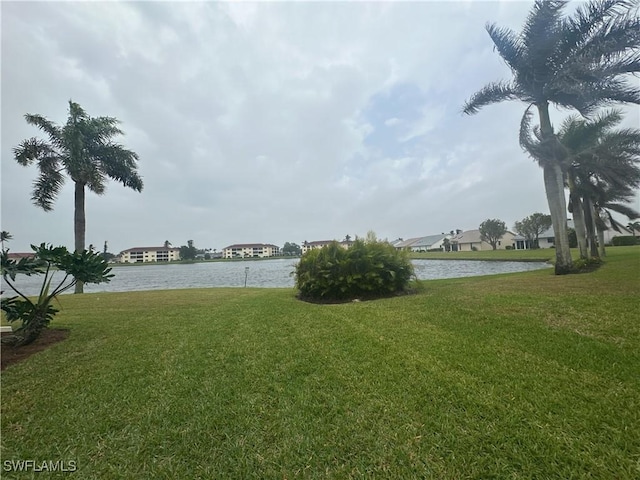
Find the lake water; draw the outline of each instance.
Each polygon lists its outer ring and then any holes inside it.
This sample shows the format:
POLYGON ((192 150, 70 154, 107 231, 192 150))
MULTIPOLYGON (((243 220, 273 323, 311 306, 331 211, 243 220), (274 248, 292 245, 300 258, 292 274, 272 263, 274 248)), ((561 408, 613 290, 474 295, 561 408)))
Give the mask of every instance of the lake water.
MULTIPOLYGON (((111 273, 116 274, 109 283, 94 285, 85 285, 85 292, 114 292, 168 289, 221 287, 244 287, 246 278, 246 287, 281 288, 294 288, 294 271, 298 259, 275 259, 273 260, 249 260, 229 262, 209 262, 189 264, 160 264, 121 266, 114 266, 111 273)), ((551 266, 542 262, 515 262, 414 259, 413 262, 417 278, 425 280, 464 277, 536 270, 551 266)), ((42 281, 42 277, 28 277, 21 275, 15 278, 18 288, 27 295, 37 295, 42 281)), ((4 295, 12 296, 13 292, 3 284, 4 295)))

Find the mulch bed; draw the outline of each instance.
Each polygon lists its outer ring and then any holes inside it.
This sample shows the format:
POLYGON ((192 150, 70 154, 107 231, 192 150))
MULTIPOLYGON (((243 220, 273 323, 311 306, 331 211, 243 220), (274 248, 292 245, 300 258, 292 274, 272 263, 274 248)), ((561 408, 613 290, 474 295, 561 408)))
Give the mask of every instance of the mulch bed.
MULTIPOLYGON (((0 370, 3 370, 9 366, 21 361, 40 351, 44 350, 50 346, 66 339, 69 335, 69 330, 61 329, 52 329, 46 328, 34 342, 26 346, 16 347, 5 345, 0 345, 1 361, 0 370)), ((3 332, 2 337, 12 335, 9 332, 3 332)))

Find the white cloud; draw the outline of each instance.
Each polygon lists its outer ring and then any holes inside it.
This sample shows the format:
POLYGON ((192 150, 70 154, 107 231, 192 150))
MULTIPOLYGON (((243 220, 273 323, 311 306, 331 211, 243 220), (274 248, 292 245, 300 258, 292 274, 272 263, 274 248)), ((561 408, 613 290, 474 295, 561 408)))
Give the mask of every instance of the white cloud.
POLYGON ((192 238, 197 246, 219 249, 236 242, 269 242, 278 243, 361 235, 373 228, 383 239, 424 235, 457 228, 475 228, 485 218, 498 217, 510 223, 533 212, 547 210, 539 168, 524 156, 517 143, 517 128, 523 105, 508 104, 492 107, 471 118, 460 113, 464 100, 487 82, 508 77, 509 72, 495 52, 483 26, 487 20, 519 29, 530 6, 527 2, 324 2, 227 3, 205 2, 138 2, 32 3, 3 3, 2 28, 2 229, 13 233, 12 250, 26 250, 31 242, 73 243, 72 185, 65 186, 53 213, 42 213, 30 204, 30 188, 37 171, 13 163, 11 148, 21 140, 39 133, 22 119, 25 113, 40 113, 57 122, 65 123, 67 102, 72 97, 92 115, 117 116, 126 134, 120 141, 138 153, 145 189, 140 195, 112 182, 105 196, 87 195, 87 241, 99 246, 107 239, 113 252, 137 245, 159 245, 167 239, 177 246, 192 238))

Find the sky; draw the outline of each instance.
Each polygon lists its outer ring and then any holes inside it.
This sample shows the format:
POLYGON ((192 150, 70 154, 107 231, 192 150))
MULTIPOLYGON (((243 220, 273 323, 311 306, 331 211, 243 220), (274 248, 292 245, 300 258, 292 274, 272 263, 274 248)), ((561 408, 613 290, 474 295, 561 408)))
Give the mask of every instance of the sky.
MULTIPOLYGON (((8 245, 12 252, 30 252, 30 245, 44 242, 73 248, 73 183, 68 179, 51 212, 44 212, 30 202, 37 168, 19 166, 12 151, 22 140, 44 134, 24 121, 24 114, 40 114, 60 125, 66 123, 69 99, 80 104, 89 115, 117 117, 125 134, 115 140, 139 155, 139 172, 145 184, 141 194, 111 180, 104 195, 86 194, 86 242, 101 251, 105 241, 113 254, 132 247, 184 245, 191 239, 197 248, 221 249, 234 243, 297 243, 362 236, 373 230, 382 239, 408 238, 477 228, 484 219, 499 218, 509 226, 535 212, 548 213, 541 170, 518 146, 518 126, 526 105, 514 101, 490 106, 472 116, 462 114, 464 101, 488 82, 510 78, 510 71, 495 51, 484 26, 490 21, 519 31, 533 2, 511 1, 338 2, 1 2, 1 228, 14 236, 8 245)), ((639 108, 628 107, 624 126, 640 126, 639 108)), ((552 122, 558 126, 568 111, 552 111, 552 122)))

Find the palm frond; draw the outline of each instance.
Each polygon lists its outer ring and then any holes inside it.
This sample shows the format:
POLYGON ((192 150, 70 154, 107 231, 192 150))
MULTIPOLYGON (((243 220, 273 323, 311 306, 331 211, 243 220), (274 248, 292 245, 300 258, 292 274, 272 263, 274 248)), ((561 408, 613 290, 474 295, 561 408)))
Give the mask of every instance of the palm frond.
POLYGON ((608 210, 614 211, 623 215, 630 220, 634 220, 640 218, 640 212, 627 205, 618 203, 606 203, 601 207, 608 210))
POLYGON ((37 178, 34 182, 34 186, 32 196, 32 200, 35 205, 41 208, 45 211, 52 211, 54 203, 64 183, 64 176, 59 167, 59 161, 58 157, 50 156, 44 156, 39 159, 38 164, 39 174, 37 178))
POLYGON ((23 166, 27 166, 37 161, 41 158, 51 156, 55 156, 55 150, 51 145, 42 140, 32 137, 34 138, 27 139, 21 142, 18 146, 13 148, 14 157, 18 164, 23 166))
POLYGON ((59 148, 61 145, 61 137, 62 132, 60 127, 56 125, 52 122, 41 115, 33 114, 28 114, 24 115, 26 122, 37 127, 41 130, 45 132, 49 138, 49 140, 54 147, 59 148))
POLYGON ((513 71, 518 71, 522 68, 523 46, 517 34, 510 29, 498 27, 496 24, 487 24, 486 29, 494 43, 494 47, 503 59, 513 71))
POLYGON ((100 159, 100 169, 106 175, 114 180, 118 181, 127 187, 140 192, 143 188, 143 183, 142 179, 137 172, 137 163, 138 157, 135 152, 128 150, 117 144, 111 144, 102 146, 93 153, 100 159))
MULTIPOLYGON (((562 12, 568 2, 564 0, 536 0, 532 9, 527 18, 522 31, 522 40, 525 45, 538 45, 542 46, 547 41, 554 37, 561 19, 562 12)), ((544 51, 541 47, 539 50, 544 51)))
POLYGON ((486 85, 480 90, 471 96, 471 97, 465 104, 463 108, 463 112, 470 115, 478 112, 483 107, 494 103, 498 103, 505 100, 512 100, 517 99, 533 103, 531 99, 523 95, 513 83, 505 82, 495 82, 486 85))

